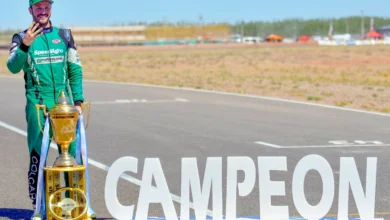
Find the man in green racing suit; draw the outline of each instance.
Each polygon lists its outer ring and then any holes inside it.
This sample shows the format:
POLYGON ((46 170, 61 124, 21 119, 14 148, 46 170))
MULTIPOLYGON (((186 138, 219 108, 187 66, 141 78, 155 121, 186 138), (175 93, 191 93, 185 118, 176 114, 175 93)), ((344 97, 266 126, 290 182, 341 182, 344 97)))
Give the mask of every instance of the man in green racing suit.
MULTIPOLYGON (((34 21, 28 29, 22 32, 13 34, 9 57, 7 63, 8 70, 14 74, 23 70, 24 74, 26 103, 25 110, 27 125, 27 140, 30 157, 28 175, 28 187, 29 196, 33 201, 34 207, 36 203, 38 171, 40 159, 42 140, 43 136, 38 123, 43 127, 45 118, 42 111, 40 111, 40 121, 38 122, 36 104, 46 105, 49 111, 56 102, 60 91, 63 90, 79 111, 81 112, 81 104, 84 100, 83 94, 82 75, 82 68, 73 37, 70 30, 53 27, 50 20, 52 1, 38 0, 30 0, 30 7, 29 9, 34 21)), ((70 155, 75 157, 76 151, 76 142, 73 142, 69 148, 70 155)))

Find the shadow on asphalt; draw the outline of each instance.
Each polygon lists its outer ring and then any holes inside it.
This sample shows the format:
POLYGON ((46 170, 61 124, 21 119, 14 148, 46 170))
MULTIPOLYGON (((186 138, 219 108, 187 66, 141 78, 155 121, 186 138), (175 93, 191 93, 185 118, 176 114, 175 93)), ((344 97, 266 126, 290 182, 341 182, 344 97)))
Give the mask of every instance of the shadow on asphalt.
MULTIPOLYGON (((0 219, 4 219, 21 220, 30 220, 33 213, 33 210, 23 209, 2 208, 0 208, 0 219)), ((95 220, 110 220, 115 218, 98 218, 95 220)))
POLYGON ((0 209, 0 219, 24 219, 30 219, 33 213, 33 210, 23 209, 2 208, 0 208, 0 209))

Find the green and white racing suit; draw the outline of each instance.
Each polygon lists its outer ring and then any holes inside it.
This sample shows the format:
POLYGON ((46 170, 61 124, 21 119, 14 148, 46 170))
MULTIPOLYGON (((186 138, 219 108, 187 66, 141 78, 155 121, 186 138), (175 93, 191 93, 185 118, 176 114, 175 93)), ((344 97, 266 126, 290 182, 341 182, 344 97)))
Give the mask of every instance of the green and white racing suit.
MULTIPOLYGON (((35 204, 38 173, 41 151, 41 147, 43 135, 41 131, 38 123, 40 123, 43 129, 45 117, 42 110, 40 113, 40 121, 38 122, 36 104, 46 105, 49 111, 55 104, 60 91, 63 90, 69 98, 72 103, 79 105, 84 101, 82 79, 82 68, 72 34, 70 29, 62 29, 53 27, 43 29, 43 34, 36 38, 29 47, 22 43, 27 30, 13 35, 7 67, 11 73, 16 74, 23 70, 24 74, 26 103, 25 109, 27 124, 27 140, 30 157, 28 176, 29 197, 33 200, 33 204, 35 204)), ((73 142, 69 148, 70 154, 75 158, 76 148, 76 142, 73 142)))

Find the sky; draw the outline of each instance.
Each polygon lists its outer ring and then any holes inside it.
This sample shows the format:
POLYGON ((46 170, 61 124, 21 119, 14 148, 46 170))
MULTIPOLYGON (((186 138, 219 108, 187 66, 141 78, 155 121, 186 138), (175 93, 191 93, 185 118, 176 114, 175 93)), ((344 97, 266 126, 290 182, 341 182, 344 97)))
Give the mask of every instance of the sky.
MULTIPOLYGON (((389 17, 390 5, 387 0, 324 0, 320 1, 308 0, 283 0, 275 1, 253 0, 170 0, 163 1, 153 0, 117 0, 113 1, 91 0, 54 0, 52 12, 52 21, 54 25, 66 27, 79 26, 101 26, 115 24, 121 24, 131 22, 144 21, 148 22, 157 21, 161 21, 165 18, 169 22, 176 22, 181 20, 195 22, 199 20, 200 14, 203 18, 204 22, 229 22, 234 23, 240 20, 248 21, 259 20, 269 21, 288 18, 300 18, 304 19, 315 18, 335 18, 349 16, 361 15, 362 10, 366 16, 378 16, 389 17)), ((31 17, 28 11, 28 0, 0 0, 0 30, 10 29, 27 29, 31 22, 31 17)))

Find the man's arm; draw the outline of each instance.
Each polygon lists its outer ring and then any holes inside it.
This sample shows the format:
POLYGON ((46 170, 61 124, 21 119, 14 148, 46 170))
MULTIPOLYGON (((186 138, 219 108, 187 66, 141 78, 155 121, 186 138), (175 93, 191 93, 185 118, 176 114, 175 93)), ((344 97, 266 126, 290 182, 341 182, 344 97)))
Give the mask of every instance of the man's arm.
POLYGON ((72 34, 70 30, 65 30, 70 32, 68 32, 69 41, 68 52, 68 64, 67 62, 69 74, 68 72, 69 79, 69 83, 71 88, 72 94, 73 99, 76 106, 80 106, 84 101, 83 92, 83 81, 82 66, 72 34))
POLYGON ((39 28, 39 24, 34 21, 33 21, 28 29, 22 33, 17 33, 13 35, 12 42, 10 50, 10 54, 7 63, 8 70, 15 74, 20 72, 22 69, 27 60, 28 56, 28 51, 30 46, 34 41, 36 38, 42 34, 42 28, 39 28))
POLYGON ((28 56, 28 49, 29 47, 24 44, 22 36, 19 34, 14 34, 12 40, 12 44, 11 44, 9 57, 7 63, 8 70, 14 74, 19 73, 22 69, 27 60, 28 56))

